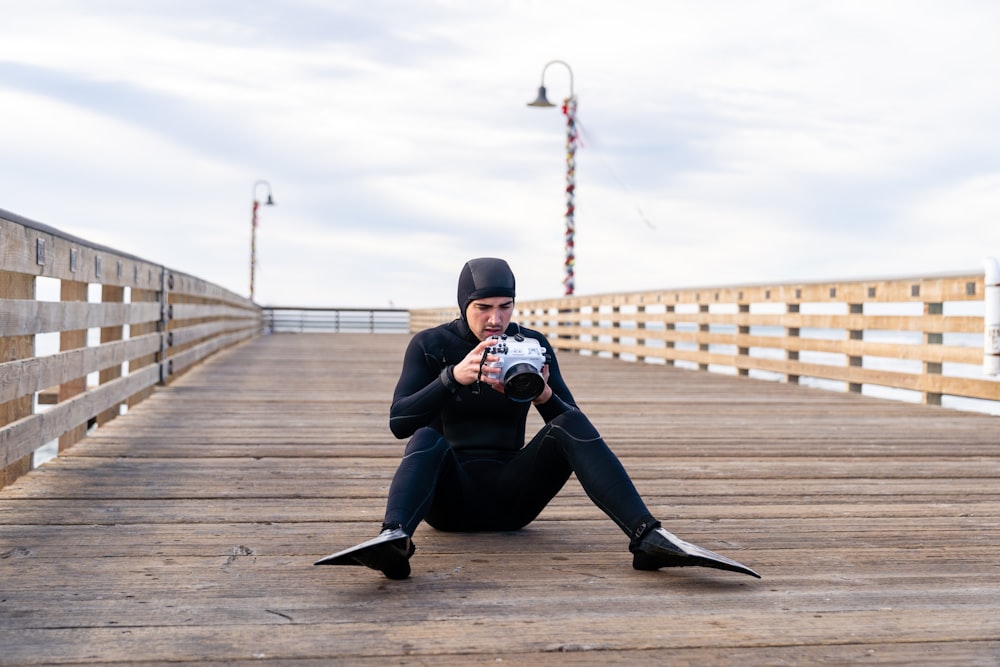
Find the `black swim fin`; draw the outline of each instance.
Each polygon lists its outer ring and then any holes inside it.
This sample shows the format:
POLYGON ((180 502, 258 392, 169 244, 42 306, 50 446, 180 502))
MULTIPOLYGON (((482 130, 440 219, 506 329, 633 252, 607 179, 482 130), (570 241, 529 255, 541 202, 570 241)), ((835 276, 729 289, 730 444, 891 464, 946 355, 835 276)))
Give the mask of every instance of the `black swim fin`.
POLYGON ((660 526, 648 532, 638 543, 629 547, 633 554, 633 568, 639 570, 654 570, 664 567, 677 567, 698 566, 726 570, 745 574, 758 578, 762 578, 757 572, 736 561, 704 548, 685 541, 660 526))
POLYGON ((381 571, 389 579, 406 579, 410 573, 409 559, 415 551, 412 539, 402 528, 385 529, 376 537, 350 548, 333 554, 316 561, 313 565, 337 565, 364 566, 381 571))

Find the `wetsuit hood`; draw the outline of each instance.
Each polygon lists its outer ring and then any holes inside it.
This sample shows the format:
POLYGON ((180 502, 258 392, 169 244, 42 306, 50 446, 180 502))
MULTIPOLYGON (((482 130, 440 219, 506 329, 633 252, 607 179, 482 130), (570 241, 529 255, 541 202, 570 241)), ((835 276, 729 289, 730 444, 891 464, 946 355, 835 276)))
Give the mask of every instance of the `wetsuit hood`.
POLYGON ((462 321, 466 323, 466 310, 470 302, 479 299, 501 296, 515 298, 515 279, 514 274, 505 260, 494 258, 478 258, 467 261, 460 274, 458 283, 457 298, 462 321))

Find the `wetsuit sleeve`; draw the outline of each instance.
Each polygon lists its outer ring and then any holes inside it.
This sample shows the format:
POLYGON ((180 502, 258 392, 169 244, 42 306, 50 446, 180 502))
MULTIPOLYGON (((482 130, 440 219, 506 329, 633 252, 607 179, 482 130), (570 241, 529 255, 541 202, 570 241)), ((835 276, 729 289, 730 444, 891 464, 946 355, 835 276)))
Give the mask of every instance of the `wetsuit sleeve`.
POLYGON ((395 390, 391 407, 389 425, 394 436, 401 439, 411 436, 417 429, 431 424, 440 418, 440 414, 444 405, 460 387, 451 373, 451 366, 447 366, 439 359, 428 353, 419 338, 414 338, 407 348, 404 358, 402 371, 395 390))
POLYGON ((576 403, 561 373, 555 352, 548 340, 540 336, 540 342, 550 352, 548 385, 553 391, 553 395, 543 404, 536 406, 539 414, 546 423, 557 416, 571 410, 578 410, 576 403))

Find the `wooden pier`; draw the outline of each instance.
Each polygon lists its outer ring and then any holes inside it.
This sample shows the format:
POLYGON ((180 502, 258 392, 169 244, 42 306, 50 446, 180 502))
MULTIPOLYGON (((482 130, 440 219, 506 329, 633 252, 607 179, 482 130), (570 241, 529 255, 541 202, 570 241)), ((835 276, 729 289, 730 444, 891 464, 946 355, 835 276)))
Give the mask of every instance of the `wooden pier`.
POLYGON ((386 413, 408 335, 290 334, 262 336, 221 351, 49 462, 0 491, 0 665, 201 663, 322 665, 451 664, 887 664, 1000 665, 1000 421, 994 417, 746 378, 564 353, 559 359, 580 403, 624 462, 652 510, 678 535, 740 560, 762 573, 763 580, 701 568, 638 572, 631 569, 624 536, 587 498, 574 479, 531 527, 517 533, 445 534, 421 525, 411 579, 394 582, 364 568, 313 567, 314 559, 372 536, 379 528, 386 490, 403 445, 389 434, 386 413))

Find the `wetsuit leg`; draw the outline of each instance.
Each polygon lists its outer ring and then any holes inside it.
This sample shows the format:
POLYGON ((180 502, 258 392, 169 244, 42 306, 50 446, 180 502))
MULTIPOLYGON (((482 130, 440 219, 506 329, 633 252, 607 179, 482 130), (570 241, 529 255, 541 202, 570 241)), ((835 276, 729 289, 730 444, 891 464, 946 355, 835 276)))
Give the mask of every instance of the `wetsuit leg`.
POLYGON ((497 490, 506 495, 504 502, 510 510, 512 522, 525 525, 535 518, 563 486, 571 473, 575 474, 590 499, 614 521, 629 537, 654 521, 624 468, 583 412, 573 411, 560 415, 544 426, 505 468, 497 490))
MULTIPOLYGON (((389 498, 386 504, 384 526, 399 525, 411 536, 430 510, 435 500, 443 494, 461 494, 461 472, 454 451, 441 434, 431 428, 421 428, 410 438, 389 488, 389 498)), ((451 505, 456 508, 462 508, 462 502, 451 505)))

